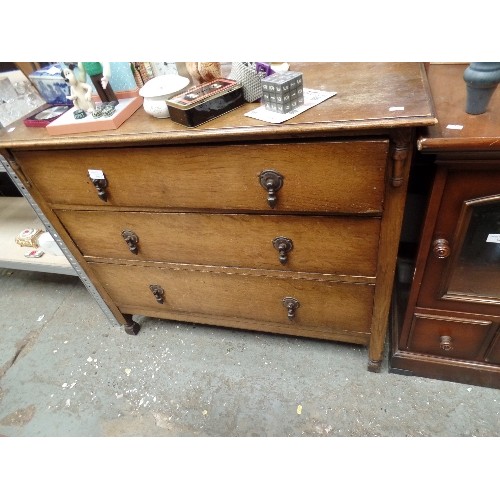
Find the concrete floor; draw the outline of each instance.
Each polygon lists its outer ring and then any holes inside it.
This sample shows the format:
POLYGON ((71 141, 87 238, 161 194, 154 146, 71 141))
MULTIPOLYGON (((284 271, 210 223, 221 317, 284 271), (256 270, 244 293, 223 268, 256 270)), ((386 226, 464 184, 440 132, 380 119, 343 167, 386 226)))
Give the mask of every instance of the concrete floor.
POLYGON ((17 437, 189 436, 293 436, 394 437, 417 436, 500 436, 500 395, 499 390, 388 373, 387 355, 380 374, 368 373, 366 348, 353 345, 242 331, 138 317, 142 327, 138 337, 130 336, 111 324, 78 278, 70 276, 0 269, 0 435, 17 437))

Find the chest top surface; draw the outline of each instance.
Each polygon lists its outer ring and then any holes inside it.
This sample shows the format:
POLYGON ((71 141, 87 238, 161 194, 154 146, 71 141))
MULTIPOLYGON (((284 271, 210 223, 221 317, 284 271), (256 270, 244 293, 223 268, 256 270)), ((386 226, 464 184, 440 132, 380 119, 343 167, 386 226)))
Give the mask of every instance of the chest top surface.
POLYGON ((148 115, 141 108, 116 130, 93 132, 56 136, 49 136, 43 128, 26 128, 21 120, 0 131, 0 148, 27 149, 52 149, 74 147, 93 147, 101 145, 167 144, 204 143, 208 142, 325 137, 337 134, 406 127, 430 126, 436 123, 425 71, 421 63, 337 63, 330 62, 312 63, 290 63, 291 70, 303 72, 304 88, 336 92, 335 96, 281 124, 270 124, 243 115, 247 112, 258 107, 261 103, 248 103, 229 113, 195 128, 188 128, 169 120, 161 120, 148 115))
POLYGON ((479 152, 484 151, 500 151, 500 89, 496 89, 485 113, 478 115, 473 115, 465 113, 466 105, 466 84, 462 76, 468 64, 430 64, 428 70, 428 79, 435 108, 438 124, 427 128, 424 135, 418 140, 418 149, 424 152, 433 153, 461 151, 479 152))

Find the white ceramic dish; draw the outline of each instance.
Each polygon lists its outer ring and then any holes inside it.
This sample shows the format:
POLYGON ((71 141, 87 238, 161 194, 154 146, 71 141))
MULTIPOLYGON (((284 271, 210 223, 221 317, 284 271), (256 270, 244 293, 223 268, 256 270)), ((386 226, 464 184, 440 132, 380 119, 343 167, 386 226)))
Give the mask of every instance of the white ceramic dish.
POLYGON ((171 74, 154 77, 148 81, 143 87, 139 89, 139 95, 144 98, 143 103, 144 110, 149 114, 157 118, 169 118, 169 113, 166 100, 179 93, 189 85, 190 81, 188 78, 179 75, 171 74))

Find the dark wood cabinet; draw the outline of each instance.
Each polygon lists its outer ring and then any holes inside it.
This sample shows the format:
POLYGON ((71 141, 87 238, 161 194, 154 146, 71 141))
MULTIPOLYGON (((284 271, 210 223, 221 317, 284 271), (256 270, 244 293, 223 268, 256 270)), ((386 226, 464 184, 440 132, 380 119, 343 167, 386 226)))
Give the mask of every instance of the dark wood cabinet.
POLYGON ((500 119, 500 95, 495 96, 486 114, 472 116, 465 113, 465 84, 462 78, 465 65, 429 65, 429 79, 439 124, 429 129, 418 141, 419 150, 424 154, 434 154, 435 173, 414 267, 413 278, 408 287, 402 282, 396 282, 392 313, 392 340, 390 362, 390 371, 479 385, 500 388, 500 119))

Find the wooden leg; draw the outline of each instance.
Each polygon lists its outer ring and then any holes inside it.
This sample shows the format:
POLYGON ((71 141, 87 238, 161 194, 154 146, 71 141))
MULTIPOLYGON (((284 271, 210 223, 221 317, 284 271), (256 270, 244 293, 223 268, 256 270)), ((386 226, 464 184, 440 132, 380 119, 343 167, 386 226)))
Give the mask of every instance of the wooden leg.
POLYGON ((124 326, 124 329, 127 334, 132 335, 137 335, 140 330, 140 326, 137 322, 133 321, 132 316, 131 314, 123 314, 124 317, 127 322, 124 326))
POLYGON ((382 361, 383 360, 375 361, 369 359, 368 364, 368 371, 375 373, 380 373, 381 369, 382 361))

